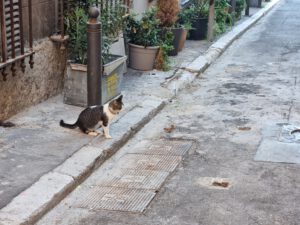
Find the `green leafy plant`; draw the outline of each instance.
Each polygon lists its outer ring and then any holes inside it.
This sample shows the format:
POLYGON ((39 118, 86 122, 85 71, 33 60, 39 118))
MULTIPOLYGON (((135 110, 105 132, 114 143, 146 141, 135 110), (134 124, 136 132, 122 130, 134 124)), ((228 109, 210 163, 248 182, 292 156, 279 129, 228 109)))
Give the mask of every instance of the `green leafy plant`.
POLYGON ((217 35, 225 32, 228 26, 232 26, 233 22, 233 20, 231 15, 229 12, 230 4, 226 1, 228 0, 216 0, 215 3, 215 16, 214 33, 217 34, 217 35))
POLYGON ((153 46, 160 46, 159 52, 156 58, 155 65, 156 69, 165 71, 170 69, 170 60, 168 54, 172 49, 173 51, 173 46, 172 42, 174 37, 172 32, 168 29, 164 30, 167 32, 161 32, 160 25, 160 21, 156 15, 157 11, 157 7, 152 7, 145 12, 140 20, 136 19, 136 15, 134 14, 129 15, 126 20, 125 33, 130 43, 146 47, 153 46))
MULTIPOLYGON (((65 16, 66 32, 70 38, 68 45, 69 55, 69 59, 77 63, 86 64, 87 62, 87 32, 86 32, 88 17, 88 13, 89 7, 95 3, 95 0, 90 0, 86 1, 79 1, 75 2, 70 5, 71 11, 70 9, 65 16)), ((109 53, 111 45, 116 39, 121 31, 123 30, 124 24, 123 16, 124 14, 124 7, 126 6, 120 4, 120 5, 109 10, 108 8, 102 8, 100 20, 102 24, 102 59, 104 64, 108 62, 109 58, 109 53)))
POLYGON ((129 15, 126 20, 125 32, 128 39, 130 43, 143 46, 145 47, 152 46, 159 46, 160 44, 159 27, 160 23, 159 19, 157 19, 156 15, 157 9, 153 7, 152 7, 144 13, 141 19, 142 20, 138 20, 134 14, 129 15))
POLYGON ((173 50, 173 40, 174 36, 172 32, 169 30, 167 30, 164 35, 163 41, 161 41, 159 52, 156 58, 155 64, 155 68, 159 70, 166 71, 170 70, 171 67, 170 64, 169 52, 173 50))
POLYGON ((76 7, 74 11, 66 16, 65 19, 67 27, 67 32, 69 35, 70 39, 68 45, 69 54, 69 58, 74 61, 82 64, 86 64, 87 58, 87 41, 86 24, 88 20, 88 18, 87 14, 84 9, 80 7, 76 7))
POLYGON ((107 7, 102 9, 101 12, 101 18, 103 35, 108 38, 112 39, 112 40, 117 38, 124 27, 124 20, 123 18, 126 7, 125 5, 120 5, 117 7, 113 7, 115 8, 110 9, 107 7))
POLYGON ((180 27, 181 25, 184 29, 188 30, 191 30, 192 28, 192 18, 191 11, 186 9, 185 7, 184 9, 182 9, 178 15, 178 23, 180 27))
POLYGON ((240 19, 242 11, 245 9, 245 0, 236 0, 235 14, 235 18, 238 19, 240 19))
POLYGON ((208 0, 191 0, 191 4, 185 9, 188 10, 188 13, 191 17, 191 19, 205 18, 209 17, 208 16, 209 7, 208 0))

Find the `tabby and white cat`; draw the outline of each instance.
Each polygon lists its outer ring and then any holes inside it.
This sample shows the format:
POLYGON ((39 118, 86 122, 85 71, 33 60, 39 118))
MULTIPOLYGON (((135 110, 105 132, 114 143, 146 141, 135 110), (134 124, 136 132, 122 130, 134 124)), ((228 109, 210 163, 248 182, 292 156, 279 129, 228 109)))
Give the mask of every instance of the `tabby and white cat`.
POLYGON ((90 135, 95 136, 99 134, 96 130, 102 126, 103 128, 104 134, 106 138, 112 138, 109 133, 109 125, 114 117, 122 110, 123 103, 122 100, 123 96, 121 94, 121 96, 114 100, 102 106, 100 105, 92 106, 88 107, 81 112, 77 120, 74 124, 69 124, 65 123, 62 119, 60 122, 60 126, 67 128, 74 129, 78 127, 85 133, 90 135))

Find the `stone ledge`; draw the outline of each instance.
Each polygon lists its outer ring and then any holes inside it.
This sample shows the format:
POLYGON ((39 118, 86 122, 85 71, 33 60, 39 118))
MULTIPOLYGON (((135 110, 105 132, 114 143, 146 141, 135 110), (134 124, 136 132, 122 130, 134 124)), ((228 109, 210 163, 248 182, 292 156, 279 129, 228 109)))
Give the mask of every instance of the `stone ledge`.
POLYGON ((40 215, 46 212, 60 201, 61 197, 66 195, 69 191, 71 187, 74 183, 74 179, 72 177, 55 172, 51 172, 41 177, 36 183, 35 183, 12 200, 12 202, 5 207, 0 211, 0 217, 1 225, 11 225, 26 224, 30 224, 30 221, 37 221, 40 217, 40 215))

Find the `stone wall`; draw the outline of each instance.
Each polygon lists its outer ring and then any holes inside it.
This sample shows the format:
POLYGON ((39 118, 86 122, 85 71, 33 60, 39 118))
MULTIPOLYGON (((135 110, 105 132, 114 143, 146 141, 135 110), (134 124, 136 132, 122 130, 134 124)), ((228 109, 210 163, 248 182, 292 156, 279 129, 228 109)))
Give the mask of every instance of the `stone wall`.
POLYGON ((7 81, 3 81, 0 73, 0 119, 4 120, 26 108, 27 107, 31 106, 58 94, 62 92, 63 86, 64 74, 66 63, 66 52, 59 50, 61 49, 46 38, 35 42, 34 47, 35 54, 34 57, 34 68, 30 69, 27 57, 26 62, 26 70, 24 74, 19 70, 15 77, 12 76, 10 72, 10 67, 6 68, 9 73, 7 77, 7 81))

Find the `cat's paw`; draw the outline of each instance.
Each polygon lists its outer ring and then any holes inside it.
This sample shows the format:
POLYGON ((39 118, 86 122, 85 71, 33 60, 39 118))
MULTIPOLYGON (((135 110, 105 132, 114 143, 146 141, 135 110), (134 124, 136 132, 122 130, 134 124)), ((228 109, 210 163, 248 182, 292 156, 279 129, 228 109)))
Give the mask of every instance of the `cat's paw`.
POLYGON ((105 138, 107 139, 111 139, 113 138, 109 135, 106 135, 105 138))
POLYGON ((89 132, 88 135, 95 136, 99 135, 97 134, 99 133, 92 131, 94 132, 89 132))

